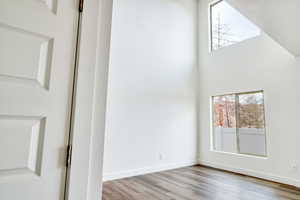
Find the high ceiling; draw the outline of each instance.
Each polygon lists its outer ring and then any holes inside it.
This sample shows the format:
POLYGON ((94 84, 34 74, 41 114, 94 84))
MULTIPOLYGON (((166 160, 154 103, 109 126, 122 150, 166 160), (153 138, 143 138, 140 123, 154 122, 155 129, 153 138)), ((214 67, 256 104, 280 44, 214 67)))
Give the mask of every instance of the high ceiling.
POLYGON ((277 42, 288 51, 295 56, 300 56, 300 0, 225 0, 247 17, 254 23, 258 26, 267 34, 277 42))

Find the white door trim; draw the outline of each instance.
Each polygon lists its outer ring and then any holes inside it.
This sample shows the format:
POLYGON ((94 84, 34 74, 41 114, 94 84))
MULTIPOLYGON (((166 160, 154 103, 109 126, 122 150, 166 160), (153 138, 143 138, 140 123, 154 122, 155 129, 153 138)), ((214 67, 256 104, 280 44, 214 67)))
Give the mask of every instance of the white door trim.
POLYGON ((72 157, 67 194, 67 200, 101 200, 103 155, 105 123, 106 97, 109 60, 110 37, 112 8, 113 0, 85 0, 82 16, 78 63, 75 94, 72 141, 72 157))

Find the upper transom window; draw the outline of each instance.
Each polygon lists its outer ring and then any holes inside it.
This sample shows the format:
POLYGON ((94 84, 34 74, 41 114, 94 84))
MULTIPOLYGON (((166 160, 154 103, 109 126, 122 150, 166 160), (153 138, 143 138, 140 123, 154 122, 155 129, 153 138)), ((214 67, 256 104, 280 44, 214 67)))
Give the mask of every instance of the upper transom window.
POLYGON ((210 39, 211 45, 211 50, 215 50, 237 43, 242 41, 248 39, 258 36, 261 32, 259 28, 251 22, 244 16, 231 6, 226 1, 222 0, 217 2, 210 5, 210 21, 211 41, 210 39))

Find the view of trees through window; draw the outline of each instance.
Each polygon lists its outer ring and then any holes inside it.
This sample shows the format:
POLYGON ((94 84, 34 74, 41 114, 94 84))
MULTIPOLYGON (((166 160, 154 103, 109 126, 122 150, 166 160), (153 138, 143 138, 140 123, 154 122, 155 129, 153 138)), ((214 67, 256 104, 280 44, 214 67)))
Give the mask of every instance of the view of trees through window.
POLYGON ((225 96, 220 96, 214 97, 214 109, 215 107, 214 114, 214 121, 215 127, 234 128, 236 127, 236 120, 235 99, 235 95, 223 95, 225 96))
POLYGON ((260 128, 264 128, 264 111, 263 98, 263 94, 261 93, 256 93, 254 94, 244 94, 238 95, 239 103, 238 107, 239 111, 238 112, 239 116, 238 117, 239 119, 238 128, 255 128, 259 129, 260 128))
POLYGON ((260 29, 251 22, 244 16, 235 9, 229 5, 226 1, 221 0, 211 5, 210 11, 211 19, 211 46, 212 50, 216 50, 223 47, 228 46, 247 39, 255 37, 260 35, 260 29))
POLYGON ((215 150, 238 153, 241 153, 266 156, 265 126, 264 105, 264 99, 263 92, 252 92, 250 93, 245 93, 225 95, 215 96, 213 98, 213 115, 214 137, 214 146, 215 150))

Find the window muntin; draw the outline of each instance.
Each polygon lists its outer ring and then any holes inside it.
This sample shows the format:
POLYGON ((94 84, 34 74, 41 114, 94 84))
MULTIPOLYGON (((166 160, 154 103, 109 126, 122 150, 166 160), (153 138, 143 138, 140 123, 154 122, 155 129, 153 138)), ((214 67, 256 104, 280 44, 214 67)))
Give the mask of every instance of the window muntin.
POLYGON ((253 155, 262 156, 266 156, 266 144, 265 127, 264 104, 264 96, 262 90, 257 92, 241 93, 225 95, 221 95, 212 97, 213 133, 213 146, 214 150, 218 151, 236 153, 253 155))
POLYGON ((210 21, 211 41, 210 39, 211 45, 211 50, 215 50, 237 43, 242 41, 248 39, 258 36, 261 32, 259 28, 251 22, 244 16, 231 6, 225 1, 222 0, 210 5, 210 21))

